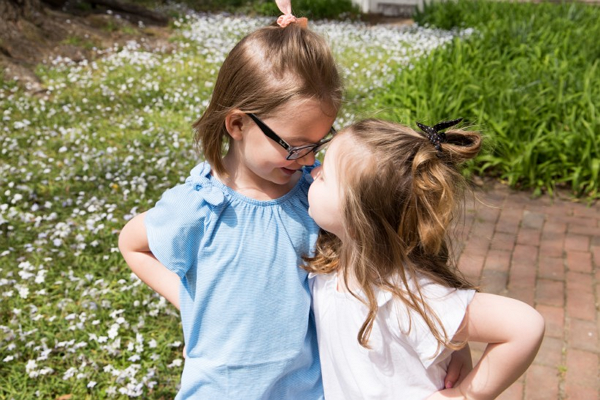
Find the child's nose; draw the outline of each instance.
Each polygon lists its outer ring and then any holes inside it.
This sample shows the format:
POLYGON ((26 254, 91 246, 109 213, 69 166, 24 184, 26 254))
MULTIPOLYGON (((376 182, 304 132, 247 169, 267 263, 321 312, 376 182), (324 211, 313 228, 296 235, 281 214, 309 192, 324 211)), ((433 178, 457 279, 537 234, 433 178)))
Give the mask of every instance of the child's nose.
POLYGON ((316 179, 321 170, 322 166, 319 166, 311 170, 311 175, 313 179, 316 179))

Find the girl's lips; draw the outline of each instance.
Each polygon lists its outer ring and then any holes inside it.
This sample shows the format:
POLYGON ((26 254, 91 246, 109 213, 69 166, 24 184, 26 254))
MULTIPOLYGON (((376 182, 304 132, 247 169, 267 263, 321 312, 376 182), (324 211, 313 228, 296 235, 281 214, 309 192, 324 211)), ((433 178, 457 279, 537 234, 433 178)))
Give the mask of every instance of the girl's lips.
POLYGON ((284 173, 289 175, 293 175, 297 170, 293 169, 290 169, 283 167, 281 169, 284 173))

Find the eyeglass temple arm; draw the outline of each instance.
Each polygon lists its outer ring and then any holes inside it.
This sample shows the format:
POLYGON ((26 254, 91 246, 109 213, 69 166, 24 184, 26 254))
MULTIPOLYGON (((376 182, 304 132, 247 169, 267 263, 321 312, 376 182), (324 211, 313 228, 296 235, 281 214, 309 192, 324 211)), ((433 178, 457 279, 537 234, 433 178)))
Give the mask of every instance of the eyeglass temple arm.
POLYGON ((252 118, 253 120, 269 138, 273 140, 278 143, 288 151, 291 149, 291 146, 281 138, 273 131, 252 113, 250 113, 246 114, 252 118))

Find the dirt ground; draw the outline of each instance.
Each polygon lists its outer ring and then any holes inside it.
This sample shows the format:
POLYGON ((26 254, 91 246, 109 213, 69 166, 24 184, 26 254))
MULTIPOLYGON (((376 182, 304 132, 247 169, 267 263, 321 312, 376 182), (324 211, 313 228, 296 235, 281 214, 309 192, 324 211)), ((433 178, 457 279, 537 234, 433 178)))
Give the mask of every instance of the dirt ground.
POLYGON ((174 45, 167 40, 171 33, 170 28, 139 23, 139 19, 126 15, 99 10, 99 12, 74 14, 45 7, 41 17, 35 23, 22 18, 16 22, 14 28, 19 33, 1 41, 0 62, 6 80, 16 79, 28 91, 34 93, 44 92, 45 89, 35 73, 36 66, 58 57, 68 58, 74 61, 91 60, 98 56, 97 49, 103 49, 135 39, 150 50, 157 48, 172 49, 174 45))
MULTIPOLYGON (((61 11, 44 5, 41 14, 35 21, 19 19, 12 28, 17 33, 0 39, 0 65, 7 80, 16 79, 28 92, 42 94, 46 89, 35 74, 35 67, 58 57, 68 58, 76 62, 86 59, 91 60, 98 56, 97 49, 103 49, 125 43, 130 40, 134 39, 150 50, 158 48, 169 51, 175 47, 168 39, 171 33, 169 26, 158 26, 151 21, 140 16, 105 9, 85 10, 70 9, 61 11)), ((363 15, 365 22, 372 24, 382 24, 405 25, 414 23, 411 18, 389 17, 375 14, 363 15)))

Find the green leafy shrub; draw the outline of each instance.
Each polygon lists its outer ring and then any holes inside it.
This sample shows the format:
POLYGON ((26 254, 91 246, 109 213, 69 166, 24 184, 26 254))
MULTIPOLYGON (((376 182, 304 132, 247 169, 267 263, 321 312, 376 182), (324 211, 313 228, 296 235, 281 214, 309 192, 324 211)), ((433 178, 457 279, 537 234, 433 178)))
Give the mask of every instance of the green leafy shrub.
MULTIPOLYGON (((335 19, 348 17, 353 18, 358 17, 359 13, 358 7, 353 4, 351 0, 299 0, 293 2, 293 14, 299 17, 307 17, 310 19, 335 19)), ((271 16, 280 14, 280 13, 274 1, 264 1, 254 2, 254 9, 258 14, 271 16)))
POLYGON ((600 46, 596 43, 600 33, 600 8, 574 3, 555 4, 545 3, 482 2, 467 0, 431 4, 415 17, 417 23, 445 29, 472 27, 477 31, 466 40, 455 39, 451 45, 436 50, 431 55, 416 62, 414 68, 403 71, 380 97, 376 107, 385 106, 389 117, 397 119, 424 119, 428 122, 461 116, 487 134, 492 144, 492 150, 480 156, 474 166, 478 171, 498 176, 514 187, 534 188, 538 193, 546 190, 551 192, 558 186, 569 186, 574 194, 597 198, 600 194, 600 116, 597 111, 600 100, 600 46))

